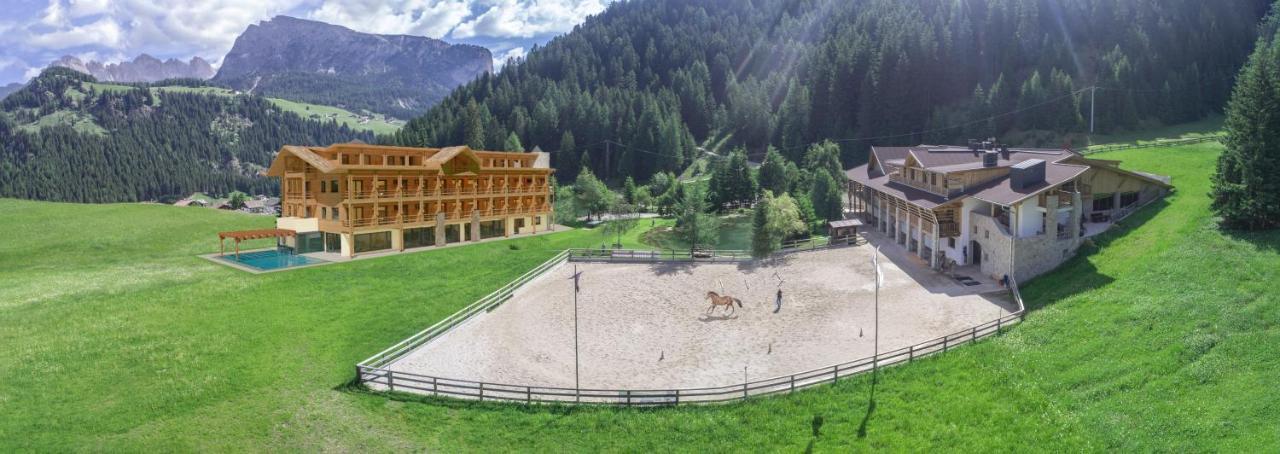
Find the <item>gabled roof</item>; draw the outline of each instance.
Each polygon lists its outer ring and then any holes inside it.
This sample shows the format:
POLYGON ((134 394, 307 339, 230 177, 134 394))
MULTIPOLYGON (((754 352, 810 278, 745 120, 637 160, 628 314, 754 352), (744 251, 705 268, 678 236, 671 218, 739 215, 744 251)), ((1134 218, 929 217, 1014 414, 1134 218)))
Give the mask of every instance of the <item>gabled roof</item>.
POLYGON ((456 157, 461 156, 472 161, 478 166, 482 163, 481 159, 467 146, 455 146, 444 148, 434 154, 424 162, 426 167, 438 169, 445 164, 456 157))
POLYGON ((283 157, 287 154, 295 156, 303 160, 315 168, 322 173, 332 173, 336 168, 332 162, 327 160, 313 152, 307 147, 288 145, 284 145, 273 160, 270 166, 265 173, 266 176, 283 176, 285 170, 283 157))

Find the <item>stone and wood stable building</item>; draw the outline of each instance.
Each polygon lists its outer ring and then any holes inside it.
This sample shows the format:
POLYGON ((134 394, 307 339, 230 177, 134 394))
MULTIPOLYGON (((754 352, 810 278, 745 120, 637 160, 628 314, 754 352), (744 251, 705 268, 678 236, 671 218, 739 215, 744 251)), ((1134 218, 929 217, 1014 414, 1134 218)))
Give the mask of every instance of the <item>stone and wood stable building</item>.
POLYGON ((874 230, 885 234, 936 269, 973 265, 984 275, 998 280, 1007 275, 1023 282, 1050 270, 1073 256, 1087 234, 1097 233, 1142 205, 1165 195, 1172 187, 1167 177, 1120 169, 1118 161, 1092 159, 1068 149, 1012 149, 989 142, 975 142, 967 146, 872 147, 868 164, 847 171, 849 207, 874 230))
POLYGON ((283 146, 265 174, 280 178, 281 196, 278 228, 298 232, 289 245, 298 253, 327 251, 349 257, 363 253, 432 246, 536 232, 550 227, 552 216, 551 174, 549 154, 476 151, 464 146, 437 148, 379 146, 356 143, 323 147, 283 146))

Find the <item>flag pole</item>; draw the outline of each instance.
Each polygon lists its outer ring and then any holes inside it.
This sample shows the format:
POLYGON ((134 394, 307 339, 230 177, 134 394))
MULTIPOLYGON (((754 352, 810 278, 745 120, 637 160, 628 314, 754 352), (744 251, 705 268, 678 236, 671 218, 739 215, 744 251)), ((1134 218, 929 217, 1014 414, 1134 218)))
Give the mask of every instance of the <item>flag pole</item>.
POLYGON ((574 347, 575 367, 575 401, 580 403, 580 374, 579 351, 579 335, 578 312, 579 274, 576 263, 574 266, 574 347))
POLYGON ((881 282, 881 272, 878 259, 880 251, 879 246, 874 250, 873 263, 875 275, 875 295, 874 324, 875 330, 873 346, 873 383, 878 382, 878 349, 879 327, 879 293, 881 282))

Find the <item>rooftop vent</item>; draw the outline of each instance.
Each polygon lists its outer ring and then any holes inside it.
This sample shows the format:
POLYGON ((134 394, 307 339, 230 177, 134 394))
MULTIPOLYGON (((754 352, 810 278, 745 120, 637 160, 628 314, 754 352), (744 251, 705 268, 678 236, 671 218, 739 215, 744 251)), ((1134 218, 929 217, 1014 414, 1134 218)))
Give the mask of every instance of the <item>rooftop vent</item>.
POLYGON ((1045 173, 1046 165, 1045 161, 1038 159, 1030 159, 1011 166, 1010 175, 1010 184, 1013 189, 1019 190, 1039 184, 1044 183, 1046 178, 1045 173))
POLYGON ((1010 151, 1007 145, 1005 145, 1001 144, 999 148, 1000 148, 1000 152, 1002 159, 1007 160, 1011 159, 1010 158, 1010 151))
POLYGON ((995 151, 985 151, 982 156, 983 160, 983 167, 997 167, 999 158, 999 153, 995 151))

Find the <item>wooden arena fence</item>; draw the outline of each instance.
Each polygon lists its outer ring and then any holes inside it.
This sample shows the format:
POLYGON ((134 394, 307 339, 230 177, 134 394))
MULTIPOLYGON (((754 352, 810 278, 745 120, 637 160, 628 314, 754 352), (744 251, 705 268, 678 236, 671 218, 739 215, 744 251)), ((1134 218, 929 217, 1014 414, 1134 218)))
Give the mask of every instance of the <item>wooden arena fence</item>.
MULTIPOLYGON (((390 368, 397 360, 481 312, 491 310, 509 299, 522 286, 577 254, 587 254, 578 250, 565 250, 504 286, 432 326, 357 364, 356 373, 359 382, 375 390, 412 393, 466 399, 526 403, 557 403, 629 406, 650 406, 739 401, 754 397, 791 392, 870 372, 878 368, 910 362, 1000 333, 1007 327, 1023 320, 1025 309, 1016 281, 1010 281, 1009 291, 1017 306, 1017 310, 1005 316, 944 336, 906 347, 863 358, 792 374, 715 387, 668 389, 603 389, 552 387, 472 381, 395 371, 390 368)), ((645 257, 672 257, 665 251, 630 251, 645 257)), ((812 250, 832 246, 815 241, 802 246, 812 250)), ((693 259, 686 253, 673 255, 680 260, 693 259)), ((738 255, 731 253, 724 258, 737 259, 738 255)))

